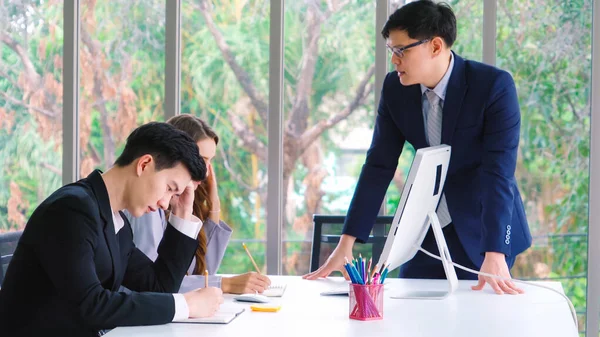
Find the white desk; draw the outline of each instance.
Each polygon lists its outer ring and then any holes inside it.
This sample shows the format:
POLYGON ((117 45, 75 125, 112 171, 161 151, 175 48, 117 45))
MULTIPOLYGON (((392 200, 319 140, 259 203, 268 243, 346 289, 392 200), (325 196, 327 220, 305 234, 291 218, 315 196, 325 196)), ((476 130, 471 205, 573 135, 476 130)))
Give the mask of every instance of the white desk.
MULTIPOLYGON (((471 291, 472 281, 459 281, 459 288, 450 298, 443 300, 401 300, 388 298, 395 289, 429 287, 443 289, 445 281, 425 280, 387 279, 385 291, 383 320, 365 322, 348 319, 348 297, 326 297, 318 295, 321 291, 339 287, 343 282, 340 278, 306 282, 299 277, 279 276, 271 279, 288 284, 284 297, 273 299, 283 305, 278 313, 251 312, 248 304, 234 302, 228 294, 224 305, 246 307, 246 311, 228 325, 170 324, 155 326, 117 328, 108 333, 107 337, 165 336, 188 337, 218 336, 247 337, 294 336, 310 337, 331 336, 354 336, 358 337, 387 336, 402 336, 419 337, 423 336, 498 337, 503 336, 520 337, 543 336, 577 337, 577 333, 567 304, 563 298, 548 290, 530 286, 522 286, 527 294, 516 296, 494 294, 488 285, 482 292, 471 291)), ((562 290, 560 283, 543 283, 562 290)))

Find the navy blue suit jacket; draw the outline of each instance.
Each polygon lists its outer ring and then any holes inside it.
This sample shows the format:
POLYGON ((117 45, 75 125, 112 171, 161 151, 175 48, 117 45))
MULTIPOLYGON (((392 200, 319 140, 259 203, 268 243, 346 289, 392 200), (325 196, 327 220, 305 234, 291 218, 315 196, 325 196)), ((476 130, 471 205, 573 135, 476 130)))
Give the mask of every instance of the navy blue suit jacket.
MULTIPOLYGON (((450 163, 444 189, 450 214, 458 236, 467 254, 476 266, 481 266, 485 252, 500 252, 513 257, 531 246, 531 238, 521 198, 514 175, 518 152, 520 125, 520 111, 515 85, 511 75, 504 71, 488 65, 463 59, 455 54, 454 65, 449 81, 443 107, 442 134, 441 143, 452 146, 450 163)), ((402 86, 396 72, 391 72, 385 77, 372 141, 355 190, 347 215, 343 233, 355 236, 358 242, 366 242, 390 182, 398 165, 398 160, 406 140, 416 149, 428 147, 425 135, 420 85, 402 86)))

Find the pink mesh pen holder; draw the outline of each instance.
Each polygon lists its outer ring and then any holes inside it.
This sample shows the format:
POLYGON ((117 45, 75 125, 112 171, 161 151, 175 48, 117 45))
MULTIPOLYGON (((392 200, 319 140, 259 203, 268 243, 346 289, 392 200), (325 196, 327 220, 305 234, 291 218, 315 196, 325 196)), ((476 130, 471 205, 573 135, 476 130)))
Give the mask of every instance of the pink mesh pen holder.
POLYGON ((365 321, 374 320, 379 320, 383 319, 383 295, 384 291, 383 284, 361 285, 363 284, 350 284, 349 293, 349 318, 352 319, 365 321))

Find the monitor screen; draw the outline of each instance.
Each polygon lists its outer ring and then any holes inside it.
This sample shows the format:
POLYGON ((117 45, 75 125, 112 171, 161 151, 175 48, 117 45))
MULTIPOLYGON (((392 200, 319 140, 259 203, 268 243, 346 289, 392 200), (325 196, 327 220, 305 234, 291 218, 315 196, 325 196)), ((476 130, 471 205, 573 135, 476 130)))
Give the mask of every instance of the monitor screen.
POLYGON ((381 267, 384 263, 389 264, 388 269, 393 270, 414 257, 426 234, 429 227, 428 213, 436 211, 443 189, 450 159, 451 148, 448 144, 420 149, 417 151, 404 186, 399 204, 397 209, 381 255, 377 266, 381 267))

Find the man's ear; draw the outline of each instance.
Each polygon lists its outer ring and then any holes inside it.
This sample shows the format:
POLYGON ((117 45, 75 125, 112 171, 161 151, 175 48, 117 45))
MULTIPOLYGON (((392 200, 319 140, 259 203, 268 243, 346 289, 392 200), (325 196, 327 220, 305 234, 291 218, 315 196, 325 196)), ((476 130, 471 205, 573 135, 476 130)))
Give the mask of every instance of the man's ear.
POLYGON ((152 155, 148 154, 145 154, 137 159, 136 169, 136 173, 138 177, 142 175, 143 172, 148 170, 149 169, 154 166, 154 161, 152 155))
POLYGON ((433 49, 433 54, 435 55, 439 55, 442 51, 444 47, 445 44, 442 38, 440 37, 434 37, 431 42, 433 49))

